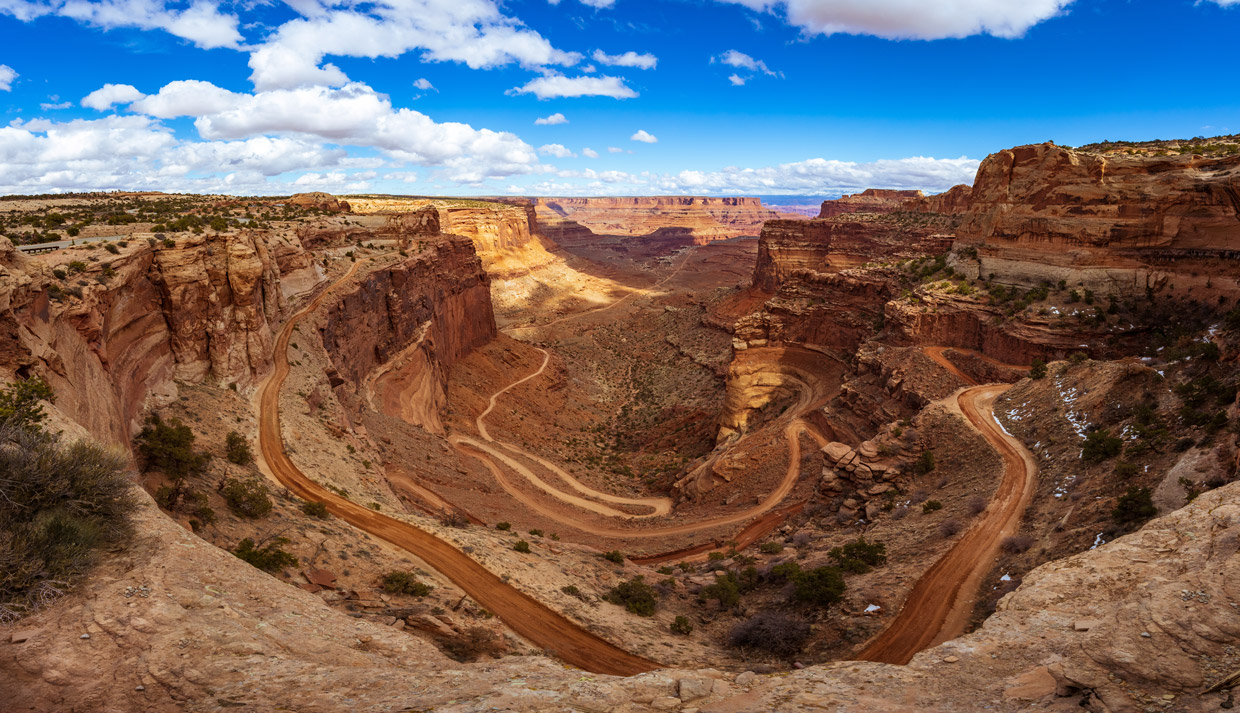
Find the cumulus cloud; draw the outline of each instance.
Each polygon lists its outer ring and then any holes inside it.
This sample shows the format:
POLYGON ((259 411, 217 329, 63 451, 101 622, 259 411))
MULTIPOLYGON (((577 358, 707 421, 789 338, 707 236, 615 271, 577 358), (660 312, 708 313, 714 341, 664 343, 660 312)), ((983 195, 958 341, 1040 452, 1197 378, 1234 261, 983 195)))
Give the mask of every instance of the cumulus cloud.
MULTIPOLYGON (((612 7, 616 0, 578 0, 584 5, 598 9, 604 9, 612 7)), ((549 4, 554 5, 558 5, 561 0, 548 0, 549 4)))
POLYGON ((817 158, 770 167, 754 168, 729 167, 720 171, 706 172, 689 170, 651 177, 650 182, 657 190, 709 194, 813 194, 826 195, 860 191, 871 187, 941 191, 961 183, 971 183, 980 162, 971 158, 941 159, 922 156, 862 163, 817 158))
POLYGON ((11 91, 12 84, 16 79, 19 76, 17 72, 7 65, 0 65, 0 91, 11 91))
POLYGON ((599 157, 598 152, 590 148, 587 147, 582 149, 582 155, 588 158, 594 159, 599 157))
POLYGON ((728 79, 733 86, 742 86, 747 82, 746 78, 741 77, 735 73, 730 75, 729 75, 728 79))
POLYGON ((732 49, 716 57, 712 57, 712 63, 716 61, 735 68, 758 72, 771 76, 779 76, 779 73, 772 70, 768 67, 764 61, 758 60, 742 52, 732 49))
POLYGON ((413 86, 418 89, 424 91, 436 90, 432 83, 427 78, 420 78, 413 82, 413 86))
POLYGON ((615 154, 624 153, 625 149, 618 147, 608 147, 607 150, 610 153, 615 154))
POLYGON ((48 102, 40 103, 40 108, 45 111, 66 109, 73 106, 72 102, 66 101, 61 102, 48 102))
POLYGON ((657 57, 652 54, 639 54, 633 51, 628 51, 619 55, 609 55, 600 49, 594 51, 592 57, 594 61, 604 65, 613 66, 631 67, 643 69, 654 69, 658 61, 657 57))
POLYGON ((644 130, 639 130, 631 136, 629 140, 651 144, 658 143, 658 138, 644 130))
POLYGON ((143 98, 144 94, 130 84, 113 84, 109 83, 85 96, 80 102, 83 107, 104 111, 117 104, 128 104, 143 98))
POLYGON ((580 53, 560 51, 541 35, 502 13, 493 0, 385 0, 365 4, 328 0, 300 0, 289 4, 303 16, 284 23, 250 56, 251 80, 259 90, 313 85, 342 86, 348 79, 337 66, 322 61, 328 56, 377 58, 396 57, 414 50, 421 50, 423 60, 459 62, 475 69, 496 67, 514 63, 529 68, 572 65, 581 60, 580 53))
POLYGON ((588 76, 570 77, 559 75, 548 75, 534 79, 522 86, 509 90, 508 94, 533 94, 540 99, 581 97, 586 96, 603 96, 618 99, 636 98, 639 94, 626 85, 623 78, 608 76, 588 76))
POLYGON ((576 156, 571 150, 560 144, 547 144, 538 148, 538 153, 553 156, 557 158, 575 158, 576 156))
POLYGON ((535 125, 557 125, 569 123, 564 114, 556 112, 546 117, 538 118, 534 121, 535 125))
MULTIPOLYGON (((782 14, 788 23, 812 34, 843 34, 870 35, 890 39, 917 39, 930 40, 986 34, 1006 38, 1019 37, 1034 25, 1061 14, 1074 0, 939 0, 935 2, 910 2, 906 0, 719 0, 726 3, 739 4, 754 10, 782 14)), ((1215 0, 1230 3, 1240 0, 1215 0)))
POLYGON ((158 29, 187 40, 202 48, 239 47, 244 40, 238 29, 239 21, 236 15, 221 13, 217 4, 206 0, 195 0, 183 9, 170 7, 156 0, 52 0, 45 2, 26 0, 3 0, 0 4, 0 14, 7 14, 25 22, 44 16, 61 16, 104 29, 133 28, 148 30, 158 29))
POLYGON ((155 95, 141 96, 129 107, 134 111, 165 119, 183 116, 196 117, 218 113, 236 106, 244 95, 221 88, 209 82, 198 80, 180 80, 171 82, 160 89, 155 95))

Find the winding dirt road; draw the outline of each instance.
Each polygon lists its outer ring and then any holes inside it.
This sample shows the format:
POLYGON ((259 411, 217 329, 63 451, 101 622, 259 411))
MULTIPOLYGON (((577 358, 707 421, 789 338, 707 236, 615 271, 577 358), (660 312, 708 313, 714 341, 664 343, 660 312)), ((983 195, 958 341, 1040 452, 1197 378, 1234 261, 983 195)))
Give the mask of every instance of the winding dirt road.
POLYGON ((363 262, 354 264, 346 275, 323 291, 285 323, 278 335, 273 358, 274 370, 256 393, 259 417, 260 467, 302 499, 324 502, 331 513, 357 527, 412 553, 452 581, 483 607, 497 615, 515 632, 570 664, 594 673, 617 675, 631 675, 660 668, 660 664, 624 651, 585 629, 509 584, 446 542, 410 524, 381 514, 343 498, 312 481, 291 462, 284 448, 281 432, 279 401, 280 391, 290 371, 287 350, 293 330, 302 319, 320 307, 329 295, 353 276, 363 262))
MULTIPOLYGON (((858 655, 857 659, 906 665, 917 652, 956 637, 965 631, 975 606, 978 589, 984 576, 992 567, 1003 538, 1015 532, 1036 487, 1037 468, 1033 457, 1022 443, 1005 432, 994 417, 993 401, 1011 385, 972 386, 958 393, 957 401, 963 415, 1000 454, 1004 463, 1002 480, 986 510, 954 545, 927 570, 915 584, 898 615, 858 655)), ((977 383, 945 358, 942 348, 925 348, 925 354, 968 383, 977 383)))

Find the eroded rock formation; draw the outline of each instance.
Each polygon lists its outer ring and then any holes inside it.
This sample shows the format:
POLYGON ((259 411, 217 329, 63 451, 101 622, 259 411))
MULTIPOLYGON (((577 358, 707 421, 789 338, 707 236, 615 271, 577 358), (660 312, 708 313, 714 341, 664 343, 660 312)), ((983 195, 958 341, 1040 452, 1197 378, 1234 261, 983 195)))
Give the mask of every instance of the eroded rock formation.
POLYGON ((779 214, 762 206, 760 199, 749 197, 654 196, 649 197, 595 198, 538 198, 536 207, 540 221, 549 226, 571 220, 597 234, 632 236, 650 235, 661 229, 678 228, 688 230, 697 244, 705 244, 713 240, 757 235, 765 221, 797 216, 779 214))

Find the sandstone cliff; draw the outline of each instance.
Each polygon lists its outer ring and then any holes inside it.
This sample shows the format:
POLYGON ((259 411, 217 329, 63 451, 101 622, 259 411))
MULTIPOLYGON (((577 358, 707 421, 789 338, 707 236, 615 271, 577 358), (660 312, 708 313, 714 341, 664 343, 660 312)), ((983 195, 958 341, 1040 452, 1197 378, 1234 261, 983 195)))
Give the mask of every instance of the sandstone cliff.
POLYGON ((705 244, 714 240, 757 235, 765 221, 798 216, 779 214, 762 206, 760 199, 749 197, 653 196, 649 197, 595 198, 538 198, 536 205, 539 220, 549 226, 568 221, 574 222, 597 234, 628 236, 646 236, 661 229, 678 228, 690 230, 696 244, 705 244))
POLYGON ((9 373, 43 375, 58 393, 60 409, 104 442, 125 443, 149 396, 166 399, 175 394, 175 381, 199 382, 210 379, 222 384, 250 385, 268 370, 273 323, 282 317, 286 303, 281 288, 282 266, 309 283, 318 269, 304 259, 294 236, 245 232, 181 237, 171 247, 155 240, 135 240, 112 256, 103 250, 68 250, 35 259, 18 256, 6 239, 0 241, 0 362, 9 373), (64 270, 65 279, 56 278, 52 270, 64 270))
POLYGON ((827 218, 859 212, 874 213, 887 213, 905 209, 908 202, 926 198, 921 190, 874 189, 870 188, 858 194, 844 195, 840 198, 823 201, 818 218, 827 218))
POLYGON ((981 274, 1021 285, 1062 279, 1102 293, 1127 294, 1163 289, 1180 296, 1212 297, 1221 294, 1233 299, 1240 296, 1240 271, 1235 266, 1236 238, 1240 233, 1240 155, 1212 158, 1199 156, 1099 155, 1047 144, 1016 147, 989 156, 979 168, 970 203, 957 234, 960 242, 978 247, 981 274))

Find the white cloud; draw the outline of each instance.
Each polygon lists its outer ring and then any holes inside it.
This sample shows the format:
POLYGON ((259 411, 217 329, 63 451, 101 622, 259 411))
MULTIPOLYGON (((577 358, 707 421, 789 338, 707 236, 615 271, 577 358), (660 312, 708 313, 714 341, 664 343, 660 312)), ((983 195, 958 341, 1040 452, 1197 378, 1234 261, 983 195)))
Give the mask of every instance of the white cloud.
POLYGON ((72 102, 66 101, 62 102, 50 102, 40 103, 40 108, 45 111, 66 109, 73 106, 72 102))
POLYGON ((547 144, 538 148, 538 153, 553 156, 557 158, 575 158, 576 156, 571 150, 560 144, 547 144))
POLYGON ((610 153, 615 154, 624 153, 625 149, 617 147, 608 147, 607 150, 610 153))
POLYGON ((747 82, 746 78, 743 78, 736 74, 731 74, 728 78, 730 82, 733 86, 742 86, 747 82))
POLYGON ((765 62, 756 59, 744 53, 731 49, 717 57, 712 57, 712 63, 717 61, 732 67, 763 73, 770 76, 779 76, 779 74, 768 67, 765 62))
POLYGON ((393 180, 400 181, 404 183, 417 183, 420 179, 419 175, 415 172, 394 172, 382 175, 384 180, 393 180))
POLYGON ((600 49, 594 51, 592 57, 594 61, 604 65, 614 66, 633 67, 643 69, 654 69, 658 61, 657 57, 652 54, 639 54, 633 51, 628 51, 619 55, 608 55, 600 49))
MULTIPOLYGON (((932 2, 901 0, 720 0, 757 10, 783 14, 787 22, 812 34, 843 34, 870 35, 890 39, 917 39, 930 40, 988 34, 1005 38, 1019 37, 1034 25, 1060 14, 1074 0, 939 0, 932 2)), ((1231 4, 1240 0, 1220 0, 1231 4)))
POLYGON ((582 149, 582 155, 588 158, 594 159, 599 157, 598 152, 592 149, 587 147, 582 149))
POLYGON ((232 92, 205 81, 197 80, 179 80, 171 82, 160 89, 156 94, 139 98, 130 108, 134 111, 165 119, 183 116, 195 117, 223 112, 238 105, 246 95, 232 92))
POLYGON ((16 79, 19 76, 17 72, 7 65, 0 65, 0 91, 11 91, 12 84, 16 79))
POLYGON ((650 177, 651 186, 661 191, 732 195, 757 193, 762 194, 788 193, 825 195, 859 191, 870 187, 940 191, 961 183, 971 183, 980 162, 971 158, 939 159, 924 156, 864 163, 830 160, 819 158, 762 168, 728 168, 713 172, 689 171, 650 177))
POLYGON ((284 23, 250 55, 251 79, 259 90, 315 85, 342 86, 348 79, 338 67, 322 61, 328 56, 361 57, 396 57, 413 50, 422 50, 422 60, 461 62, 474 69, 489 68, 515 63, 528 68, 574 65, 582 55, 557 49, 547 40, 512 17, 505 16, 493 0, 381 0, 375 3, 358 4, 319 0, 300 0, 288 3, 303 16, 284 23))
POLYGON ((1223 7, 1229 7, 1235 5, 1240 5, 1240 0, 1210 0, 1223 7))
POLYGON ((533 94, 541 99, 568 97, 601 96, 623 99, 638 97, 638 93, 634 91, 626 85, 623 78, 608 76, 591 76, 569 77, 558 75, 548 75, 533 79, 523 86, 510 89, 508 94, 533 94))
POLYGON ((564 114, 558 112, 545 117, 539 118, 534 121, 535 125, 557 125, 569 123, 564 114))
POLYGON ((651 144, 658 143, 658 138, 644 130, 639 130, 631 136, 629 140, 651 144))
POLYGON ((128 104, 143 98, 144 94, 130 84, 106 84, 102 87, 92 92, 82 99, 80 103, 83 107, 105 111, 117 104, 128 104))
MULTIPOLYGON (((616 0, 579 0, 581 4, 596 8, 597 9, 604 9, 612 7, 616 0)), ((561 0, 548 0, 549 4, 554 5, 558 5, 561 0)))
POLYGON ((420 78, 413 82, 413 86, 418 89, 424 91, 436 90, 432 83, 427 78, 420 78))
POLYGON ((207 0, 193 0, 186 9, 174 9, 157 0, 50 0, 46 2, 27 0, 1 0, 0 13, 10 15, 23 22, 49 15, 64 17, 105 29, 124 28, 159 29, 187 40, 202 48, 239 47, 244 40, 238 29, 238 18, 234 15, 220 13, 218 5, 207 0))

